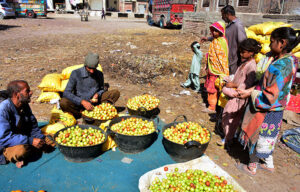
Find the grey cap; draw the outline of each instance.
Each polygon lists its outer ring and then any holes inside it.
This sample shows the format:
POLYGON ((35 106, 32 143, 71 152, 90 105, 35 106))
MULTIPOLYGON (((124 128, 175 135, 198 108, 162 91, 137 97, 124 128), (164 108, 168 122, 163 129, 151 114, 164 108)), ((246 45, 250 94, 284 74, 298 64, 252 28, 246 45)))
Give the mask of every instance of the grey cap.
POLYGON ((91 53, 91 52, 85 57, 85 61, 84 66, 88 66, 86 67, 96 69, 99 63, 99 55, 94 53, 91 53))

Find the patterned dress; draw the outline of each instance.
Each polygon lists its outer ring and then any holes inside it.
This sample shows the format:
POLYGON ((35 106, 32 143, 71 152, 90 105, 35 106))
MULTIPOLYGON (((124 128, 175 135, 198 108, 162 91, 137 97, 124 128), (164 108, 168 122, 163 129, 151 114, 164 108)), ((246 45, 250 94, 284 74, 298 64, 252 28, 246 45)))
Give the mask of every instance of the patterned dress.
POLYGON ((242 125, 242 131, 240 135, 240 142, 246 146, 248 146, 250 154, 252 154, 254 150, 256 151, 255 155, 260 158, 268 158, 273 152, 274 148, 280 129, 282 121, 283 111, 288 103, 290 91, 293 79, 295 75, 298 64, 297 60, 289 54, 286 55, 276 60, 271 63, 260 81, 259 86, 261 90, 254 90, 251 95, 251 101, 246 110, 242 125))

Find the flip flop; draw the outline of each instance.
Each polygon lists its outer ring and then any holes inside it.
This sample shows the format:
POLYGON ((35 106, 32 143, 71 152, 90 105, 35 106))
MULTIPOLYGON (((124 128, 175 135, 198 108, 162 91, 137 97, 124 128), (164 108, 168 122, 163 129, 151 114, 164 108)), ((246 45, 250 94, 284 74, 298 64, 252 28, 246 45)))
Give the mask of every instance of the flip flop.
POLYGON ((264 165, 266 164, 258 164, 257 167, 257 169, 259 169, 272 173, 274 173, 275 169, 276 168, 269 168, 264 165))
POLYGON ((242 163, 238 163, 237 165, 236 163, 236 167, 242 172, 252 177, 256 175, 256 172, 254 173, 249 170, 247 165, 242 163))

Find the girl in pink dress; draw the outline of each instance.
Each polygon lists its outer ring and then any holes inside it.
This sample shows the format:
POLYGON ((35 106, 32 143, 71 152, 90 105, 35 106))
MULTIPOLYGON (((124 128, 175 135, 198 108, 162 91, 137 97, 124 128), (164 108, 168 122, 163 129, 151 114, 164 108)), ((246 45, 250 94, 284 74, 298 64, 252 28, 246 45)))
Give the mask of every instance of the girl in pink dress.
POLYGON ((222 117, 222 125, 225 136, 220 145, 230 144, 233 138, 235 133, 241 122, 242 116, 243 118, 245 108, 248 102, 248 99, 244 99, 238 98, 238 93, 235 89, 247 89, 251 87, 255 84, 256 76, 256 63, 254 57, 254 55, 258 53, 261 49, 260 44, 256 40, 252 39, 247 39, 242 41, 239 47, 240 51, 241 58, 241 62, 238 68, 232 81, 230 81, 228 77, 223 79, 228 82, 226 84, 221 91, 227 96, 228 100, 223 112, 222 117))

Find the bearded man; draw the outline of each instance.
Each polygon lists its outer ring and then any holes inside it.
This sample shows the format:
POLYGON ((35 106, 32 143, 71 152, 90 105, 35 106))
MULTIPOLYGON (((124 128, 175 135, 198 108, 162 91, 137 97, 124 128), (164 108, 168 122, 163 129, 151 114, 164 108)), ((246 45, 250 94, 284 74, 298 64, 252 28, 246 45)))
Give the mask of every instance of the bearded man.
POLYGON ((8 98, 0 103, 0 164, 6 164, 7 162, 11 162, 15 163, 18 168, 21 168, 34 153, 43 151, 50 146, 53 142, 42 134, 38 124, 37 120, 33 114, 29 105, 31 99, 32 93, 29 86, 27 82, 22 80, 16 80, 10 82, 7 87, 8 98))

